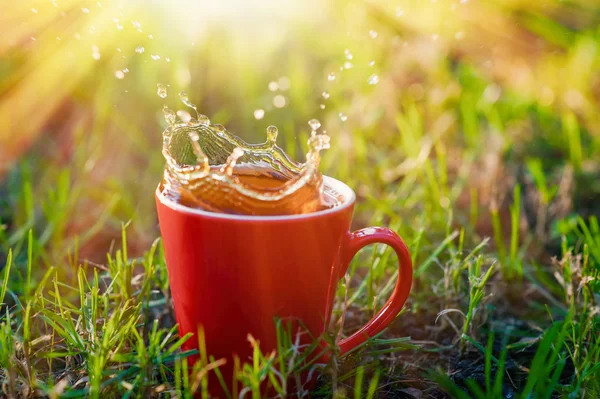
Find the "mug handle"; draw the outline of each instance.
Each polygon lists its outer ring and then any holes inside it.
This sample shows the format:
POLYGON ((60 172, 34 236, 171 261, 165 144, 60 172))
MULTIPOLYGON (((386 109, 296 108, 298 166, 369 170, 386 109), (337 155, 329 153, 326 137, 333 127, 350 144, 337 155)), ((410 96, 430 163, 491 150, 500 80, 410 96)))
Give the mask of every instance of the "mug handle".
POLYGON ((341 356, 380 332, 393 321, 402 308, 410 292, 413 272, 412 261, 408 248, 400 236, 389 228, 375 227, 368 227, 348 234, 342 249, 342 267, 339 278, 344 276, 350 262, 357 252, 368 244, 381 243, 386 244, 393 248, 398 257, 399 269, 398 277, 395 288, 391 296, 383 307, 368 323, 350 336, 338 342, 341 356))

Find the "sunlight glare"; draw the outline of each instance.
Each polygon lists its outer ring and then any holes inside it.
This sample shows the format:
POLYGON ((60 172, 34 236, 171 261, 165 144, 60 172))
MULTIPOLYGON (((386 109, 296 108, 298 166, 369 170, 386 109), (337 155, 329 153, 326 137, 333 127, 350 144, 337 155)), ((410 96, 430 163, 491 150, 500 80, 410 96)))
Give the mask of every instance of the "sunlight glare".
POLYGON ((288 0, 262 0, 258 1, 238 0, 222 0, 218 1, 204 0, 172 0, 166 7, 164 2, 155 0, 149 7, 160 9, 165 13, 165 21, 172 23, 174 19, 181 29, 190 37, 196 37, 209 27, 219 25, 227 25, 228 29, 234 30, 239 34, 254 36, 268 36, 284 31, 292 20, 303 19, 312 14, 318 15, 323 9, 323 4, 315 0, 296 1, 288 0))

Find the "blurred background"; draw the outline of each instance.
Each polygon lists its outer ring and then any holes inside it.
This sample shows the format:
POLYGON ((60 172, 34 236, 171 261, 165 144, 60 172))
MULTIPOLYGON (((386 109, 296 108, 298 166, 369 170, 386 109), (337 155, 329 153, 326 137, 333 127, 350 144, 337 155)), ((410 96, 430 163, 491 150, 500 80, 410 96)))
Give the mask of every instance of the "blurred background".
MULTIPOLYGON (((4 231, 24 231, 34 223, 46 228, 45 242, 52 242, 50 260, 65 253, 77 233, 85 257, 102 259, 113 238, 119 235, 121 221, 132 219, 131 243, 145 249, 157 234, 152 195, 163 165, 160 149, 163 104, 183 110, 176 94, 185 89, 204 114, 250 142, 264 141, 266 127, 272 123, 280 128, 279 144, 303 162, 308 119, 318 118, 332 139, 332 148, 325 156, 324 173, 347 180, 362 196, 374 195, 424 165, 426 159, 447 158, 446 179, 455 180, 462 166, 478 163, 483 166, 469 171, 460 192, 434 194, 442 198, 441 209, 459 205, 466 186, 492 186, 498 191, 518 177, 518 171, 500 171, 508 157, 516 169, 532 156, 541 161, 541 168, 551 174, 567 162, 576 170, 598 174, 594 160, 600 141, 599 92, 599 5, 589 0, 561 1, 327 1, 129 1, 36 0, 4 3, 0 6, 0 181, 0 213, 4 231), (155 95, 158 82, 168 86, 168 97, 164 100, 155 95)), ((478 197, 482 204, 490 201, 486 190, 478 197)), ((594 187, 586 187, 598 194, 597 179, 590 180, 594 187)))

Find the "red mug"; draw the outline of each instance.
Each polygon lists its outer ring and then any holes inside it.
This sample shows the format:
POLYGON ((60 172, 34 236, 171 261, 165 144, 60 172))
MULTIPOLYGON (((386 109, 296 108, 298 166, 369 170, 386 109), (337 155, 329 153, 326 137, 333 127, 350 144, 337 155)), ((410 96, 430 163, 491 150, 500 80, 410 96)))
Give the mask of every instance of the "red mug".
MULTIPOLYGON (((224 358, 227 362, 226 370, 231 369, 234 355, 246 362, 252 355, 252 348, 248 340, 249 333, 259 342, 261 350, 266 353, 277 348, 275 321, 275 317, 299 319, 314 338, 325 332, 330 319, 337 285, 355 254, 367 244, 383 243, 392 247, 397 255, 400 269, 395 289, 383 308, 363 327, 353 334, 337 343, 341 356, 381 331, 394 320, 408 297, 412 281, 412 262, 407 246, 396 233, 386 228, 372 227, 349 232, 356 195, 352 189, 338 180, 324 176, 324 183, 343 198, 342 204, 336 207, 307 214, 276 216, 250 216, 215 213, 187 207, 172 201, 156 190, 156 203, 179 334, 196 333, 201 325, 204 331, 206 351, 216 359, 224 358)), ((183 346, 184 350, 198 349, 198 340, 192 337, 183 346)), ((215 395, 215 381, 209 381, 210 390, 215 395)), ((227 371, 222 376, 231 376, 227 371)))

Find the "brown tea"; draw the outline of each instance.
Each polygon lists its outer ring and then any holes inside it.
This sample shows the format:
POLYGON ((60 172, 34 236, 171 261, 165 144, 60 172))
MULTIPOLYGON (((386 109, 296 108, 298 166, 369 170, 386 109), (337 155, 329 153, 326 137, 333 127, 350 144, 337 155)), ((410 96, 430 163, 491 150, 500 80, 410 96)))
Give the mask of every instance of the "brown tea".
MULTIPOLYGON (((165 106, 164 113, 169 126, 163 134, 163 153, 167 162, 160 189, 163 195, 188 207, 215 212, 251 215, 284 215, 310 213, 339 205, 342 201, 323 185, 323 179, 319 169, 321 149, 329 148, 329 136, 317 133, 321 123, 314 119, 308 122, 312 131, 308 143, 307 161, 303 164, 291 160, 280 147, 276 146, 277 130, 273 125, 267 129, 267 141, 261 144, 249 144, 226 131, 223 126, 211 124, 207 117, 199 114, 187 122, 178 121, 175 113, 165 106)), ((183 103, 196 111, 195 105, 190 102, 183 91, 180 96, 183 103)))
MULTIPOLYGON (((234 190, 227 190, 224 185, 214 181, 207 184, 199 186, 191 190, 182 186, 176 188, 172 185, 168 192, 169 198, 187 207, 215 212, 234 214, 261 215, 283 215, 309 213, 334 207, 341 204, 341 197, 325 186, 322 193, 308 185, 302 187, 292 195, 284 197, 275 201, 265 201, 249 196, 242 196, 234 190)), ((235 167, 231 178, 238 184, 262 193, 276 193, 282 190, 288 179, 258 168, 235 167)), ((164 181, 160 189, 164 191, 164 181)))

